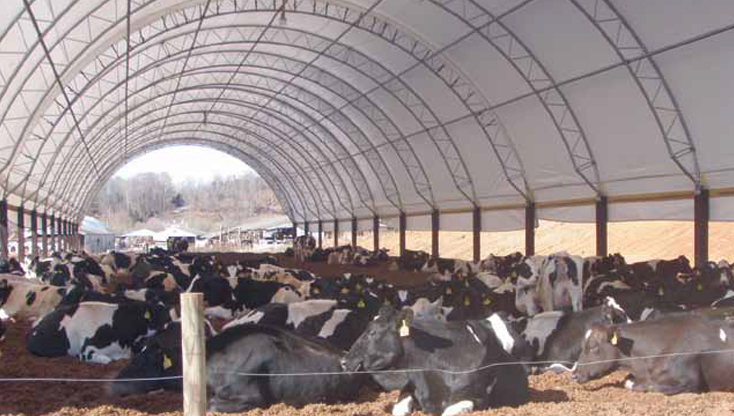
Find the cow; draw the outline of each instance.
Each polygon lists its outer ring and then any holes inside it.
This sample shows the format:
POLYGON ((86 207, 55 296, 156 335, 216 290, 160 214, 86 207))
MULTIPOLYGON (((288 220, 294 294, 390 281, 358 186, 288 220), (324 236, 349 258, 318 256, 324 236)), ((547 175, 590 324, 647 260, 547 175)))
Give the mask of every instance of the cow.
MULTIPOLYGON (((608 299, 606 303, 602 306, 587 309, 577 312, 556 311, 544 312, 531 317, 528 321, 522 335, 534 350, 534 361, 543 363, 538 366, 537 370, 541 371, 546 368, 548 363, 555 363, 562 364, 576 361, 581 351, 580 347, 585 333, 591 325, 604 323, 611 324, 629 321, 625 311, 612 299, 608 299)), ((550 366, 551 369, 555 369, 559 366, 550 366)))
POLYGON ((14 257, 10 257, 10 258, 6 260, 4 259, 0 259, 0 274, 10 274, 20 276, 25 276, 26 272, 23 268, 20 262, 14 257))
POLYGON ((523 254, 519 252, 515 252, 505 256, 496 256, 491 254, 486 258, 480 261, 479 266, 478 264, 479 271, 494 273, 504 279, 510 276, 515 268, 523 259, 523 254))
POLYGON ((582 346, 582 353, 573 369, 573 379, 581 384, 600 377, 618 368, 630 371, 624 386, 634 391, 645 392, 659 392, 669 395, 688 392, 731 390, 734 386, 734 379, 730 376, 734 370, 734 362, 731 351, 734 346, 734 332, 725 320, 715 320, 693 314, 683 314, 650 321, 616 325, 594 325, 585 334, 582 346))
POLYGON ((390 304, 381 308, 376 319, 371 321, 363 335, 357 340, 343 360, 342 365, 348 371, 377 371, 395 369, 408 371, 395 374, 372 374, 373 379, 385 389, 401 388, 404 398, 393 410, 393 414, 405 415, 415 408, 430 414, 454 415, 463 412, 484 409, 494 406, 518 406, 528 401, 528 382, 526 370, 520 364, 511 364, 515 359, 504 350, 491 326, 476 321, 444 323, 434 319, 414 320, 412 310, 408 309, 397 311, 390 304))
POLYGON ((316 247, 316 241, 313 236, 307 235, 296 237, 293 244, 293 248, 295 260, 302 263, 308 260, 310 260, 316 247))
POLYGON ((255 408, 281 403, 299 407, 311 403, 334 403, 354 400, 367 379, 366 375, 342 373, 340 362, 343 352, 320 342, 304 338, 283 329, 253 324, 248 324, 226 329, 206 342, 207 364, 207 388, 211 395, 209 410, 215 412, 242 412, 255 408), (277 374, 303 374, 316 373, 316 374, 282 377, 277 374), (264 376, 252 376, 253 372, 264 376))
POLYGON ((66 288, 34 283, 22 278, 14 278, 6 277, 0 279, 0 308, 10 317, 17 319, 36 319, 41 317, 54 310, 61 302, 66 292, 66 288))
POLYGON ((528 316, 532 316, 542 311, 548 311, 564 309, 571 309, 579 312, 582 308, 583 293, 582 286, 583 260, 580 256, 571 256, 564 252, 560 252, 549 256, 529 256, 517 266, 516 303, 517 309, 528 316))
MULTIPOLYGON (((115 380, 125 380, 123 381, 112 381, 107 386, 107 392, 110 396, 119 397, 145 393, 158 390, 182 391, 182 383, 180 377, 182 373, 182 359, 181 346, 182 338, 180 321, 174 321, 167 324, 163 330, 147 339, 144 348, 116 375, 115 380)), ((209 322, 205 320, 205 337, 209 338, 216 333, 209 322)))
POLYGON ((160 305, 141 302, 131 302, 119 304, 112 304, 97 302, 84 302, 60 307, 38 321, 27 339, 27 349, 34 355, 44 357, 56 357, 68 355, 76 357, 83 361, 106 364, 114 360, 130 358, 131 354, 139 352, 142 347, 144 338, 150 336, 163 329, 175 316, 169 309, 160 305))

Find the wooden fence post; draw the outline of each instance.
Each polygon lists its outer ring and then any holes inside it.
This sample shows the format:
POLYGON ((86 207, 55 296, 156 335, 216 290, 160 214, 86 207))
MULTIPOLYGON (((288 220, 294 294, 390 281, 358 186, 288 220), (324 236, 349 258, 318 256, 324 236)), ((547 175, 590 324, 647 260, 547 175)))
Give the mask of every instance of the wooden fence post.
POLYGON ((205 359, 206 359, 204 325, 203 313, 204 309, 203 293, 182 293, 181 298, 181 306, 182 316, 181 320, 182 340, 183 383, 184 403, 184 416, 205 416, 207 408, 207 398, 206 381, 207 377, 205 359))

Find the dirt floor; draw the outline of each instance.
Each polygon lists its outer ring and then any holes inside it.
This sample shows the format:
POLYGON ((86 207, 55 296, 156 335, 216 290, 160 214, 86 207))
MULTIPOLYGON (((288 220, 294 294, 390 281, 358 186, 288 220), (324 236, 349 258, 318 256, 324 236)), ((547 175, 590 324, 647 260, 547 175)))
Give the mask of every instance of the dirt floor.
MULTIPOLYGON (((22 382, 5 380, 17 378, 94 378, 111 379, 126 363, 120 362, 106 366, 82 363, 71 357, 51 359, 34 357, 25 350, 25 338, 31 327, 26 321, 13 324, 9 322, 6 338, 0 345, 0 415, 32 416, 51 415, 57 416, 86 415, 94 416, 183 415, 181 394, 158 392, 140 396, 117 399, 106 396, 105 382, 22 382)), ((568 375, 547 374, 530 377, 531 395, 530 403, 518 408, 504 408, 472 413, 478 415, 562 415, 566 416, 587 415, 611 416, 654 415, 734 415, 734 393, 685 394, 669 397, 659 394, 630 392, 623 387, 624 373, 618 372, 599 380, 583 385, 573 382, 568 375)), ((397 396, 396 392, 379 394, 365 392, 357 403, 334 405, 313 404, 298 410, 284 405, 243 413, 249 416, 273 415, 282 416, 343 415, 366 416, 387 416, 397 396)), ((370 269, 370 273, 403 284, 420 281, 422 275, 401 273, 370 269)), ((344 272, 358 272, 359 269, 343 267, 336 270, 323 264, 307 264, 303 268, 329 276, 344 272)))

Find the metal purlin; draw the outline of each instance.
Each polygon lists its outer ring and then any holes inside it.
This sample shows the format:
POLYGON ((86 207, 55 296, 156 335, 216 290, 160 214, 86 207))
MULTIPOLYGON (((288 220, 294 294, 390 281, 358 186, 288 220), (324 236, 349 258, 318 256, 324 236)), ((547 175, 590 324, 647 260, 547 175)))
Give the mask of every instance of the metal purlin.
MULTIPOLYGON (((221 86, 200 85, 196 87, 190 87, 191 90, 200 90, 217 89, 221 86)), ((274 128, 279 127, 275 124, 277 123, 269 122, 266 120, 260 120, 263 125, 268 125, 274 128)), ((294 127, 289 124, 278 123, 283 125, 281 127, 287 128, 290 130, 298 130, 298 128, 294 127)), ((274 115, 271 113, 276 113, 275 115, 277 116, 277 109, 273 108, 270 108, 267 115, 268 117, 274 115)), ((241 116, 240 119, 247 120, 251 120, 251 116, 241 116)), ((301 155, 305 154, 311 156, 306 149, 302 149, 301 155)), ((297 171, 300 173, 308 173, 302 168, 297 171)), ((250 104, 245 107, 254 108, 254 105, 250 104)), ((149 111, 145 113, 149 115, 154 113, 154 112, 149 111)), ((183 91, 187 91, 187 87, 180 90, 183 91)), ((209 98, 206 102, 210 102, 213 98, 209 98)), ((70 175, 73 176, 85 176, 83 175, 70 175)), ((232 102, 233 100, 228 100, 225 102, 232 102)), ((115 142, 112 139, 107 142, 115 142)), ((191 122, 190 116, 187 121, 191 122)), ((244 104, 247 101, 241 100, 244 104)), ((296 146, 301 147, 297 142, 296 146)), ((98 134, 102 134, 105 132, 103 131, 98 134)), ((104 142, 101 146, 105 146, 104 142)), ((119 132, 114 133, 119 135, 119 132)), ((315 164, 315 161, 310 162, 315 164)), ((306 163, 310 163, 307 160, 306 163)), ((327 179, 331 180, 329 179, 327 174, 327 179)), ((154 111, 159 111, 159 109, 154 111)), ((332 185, 333 188, 333 182, 332 185)))
MULTIPOLYGON (((301 212, 305 215, 313 207, 304 201, 304 196, 309 193, 308 189, 302 193, 294 192, 303 186, 298 185, 293 177, 285 172, 280 164, 274 161, 270 155, 264 154, 258 149, 250 144, 243 144, 239 142, 237 137, 226 132, 211 130, 207 130, 196 136, 196 130, 191 129, 170 132, 162 139, 152 142, 145 140, 146 134, 133 139, 132 144, 138 147, 143 147, 147 144, 174 143, 184 143, 202 141, 209 143, 218 143, 229 148, 238 148, 240 153, 251 155, 248 160, 263 160, 254 167, 267 171, 271 176, 280 178, 279 182, 285 194, 292 195, 288 199, 298 201, 301 206, 301 212)), ((100 187, 104 185, 96 182, 85 182, 80 185, 79 193, 83 195, 87 193, 89 188, 100 187)), ((109 160, 116 162, 115 153, 109 160)), ((149 133, 154 133, 152 129, 149 133)))
MULTIPOLYGON (((258 170, 263 172, 262 176, 264 180, 277 196, 279 201, 284 201, 286 205, 282 207, 287 211, 289 217, 296 218, 294 204, 289 195, 283 190, 279 181, 275 180, 270 170, 255 158, 250 156, 242 150, 220 142, 209 141, 204 139, 193 139, 189 140, 173 140, 162 143, 154 143, 134 149, 135 151, 127 156, 136 157, 168 146, 181 144, 192 145, 196 145, 216 149, 232 155, 258 170)), ((75 212, 83 212, 94 197, 114 173, 126 163, 123 159, 119 159, 103 170, 103 180, 96 182, 89 192, 79 199, 83 202, 76 207, 75 212)))
MULTIPOLYGON (((280 166, 288 166, 293 163, 289 163, 288 153, 282 149, 283 144, 281 140, 274 140, 283 135, 283 132, 276 132, 272 126, 253 120, 249 126, 248 135, 254 138, 259 138, 262 143, 266 146, 271 146, 281 158, 280 166)), ((306 190, 315 189, 319 192, 319 188, 315 185, 308 186, 309 181, 304 178, 302 180, 302 185, 306 190)), ((64 184, 61 193, 64 194, 74 190, 68 187, 69 185, 64 184)), ((312 202, 317 210, 318 208, 318 198, 312 194, 312 202)), ((297 169, 291 172, 302 177, 301 169, 297 169)), ((231 111, 232 117, 243 117, 236 112, 231 111)), ((175 105, 185 105, 190 104, 189 102, 179 102, 175 105)), ((74 175, 78 178, 84 178, 86 175, 74 175)), ((187 122, 191 123, 190 117, 187 122)), ((239 105, 242 103, 234 103, 239 105)), ((324 179, 316 177, 320 180, 324 179)))
POLYGON ((602 35, 612 47, 629 72, 642 93, 660 131, 670 157, 678 167, 694 184, 698 191, 703 184, 695 147, 686 122, 675 97, 654 58, 650 56, 631 62, 627 61, 649 53, 647 48, 633 29, 612 3, 607 0, 570 0, 602 35), (685 166, 682 158, 690 156, 689 167, 685 166))
MULTIPOLYGON (((552 120, 568 154, 574 170, 598 196, 603 196, 603 191, 600 187, 600 177, 597 164, 585 133, 565 95, 558 87, 541 92, 537 90, 556 85, 555 80, 533 53, 502 21, 502 17, 496 17, 474 0, 466 0, 459 2, 451 0, 429 0, 462 21, 468 26, 474 28, 478 34, 505 58, 525 81, 535 94, 552 120), (478 25, 471 22, 484 22, 489 20, 489 24, 478 25), (589 178, 585 171, 591 169, 593 178, 589 178), (466 7, 470 2, 472 7, 466 7)), ((521 4, 527 6, 529 0, 521 4)), ((514 7, 513 12, 519 9, 514 7)))
MULTIPOLYGON (((243 134, 265 143, 268 139, 246 130, 237 131, 238 135, 234 135, 227 132, 214 130, 214 126, 218 126, 220 123, 212 123, 208 130, 203 131, 202 134, 211 134, 222 138, 223 143, 231 147, 246 148, 248 152, 258 156, 273 166, 276 171, 280 172, 281 179, 287 182, 294 194, 301 200, 303 199, 297 191, 303 189, 302 193, 311 196, 312 204, 315 198, 311 189, 306 184, 306 180, 301 177, 301 185, 297 184, 296 179, 300 176, 296 173, 286 171, 283 165, 274 159, 272 154, 264 152, 261 149, 249 142, 243 142, 239 137, 243 134)), ((148 129, 132 141, 136 143, 143 142, 146 137, 155 132, 155 129, 148 129)), ((187 137, 195 137, 195 130, 193 127, 189 129, 184 129, 174 132, 177 134, 183 134, 187 137)), ((86 181, 76 180, 76 184, 82 191, 92 182, 86 181)), ((111 156, 107 159, 114 159, 114 152, 109 152, 104 156, 111 156)), ((186 127, 189 123, 175 123, 176 127, 181 126, 186 127)), ((223 128, 237 130, 237 128, 224 124, 223 128)), ((311 208, 306 203, 303 211, 304 215, 308 214, 306 208, 311 208)), ((276 149, 276 153, 281 154, 282 150, 276 149)), ((168 132, 167 136, 172 135, 168 132)))

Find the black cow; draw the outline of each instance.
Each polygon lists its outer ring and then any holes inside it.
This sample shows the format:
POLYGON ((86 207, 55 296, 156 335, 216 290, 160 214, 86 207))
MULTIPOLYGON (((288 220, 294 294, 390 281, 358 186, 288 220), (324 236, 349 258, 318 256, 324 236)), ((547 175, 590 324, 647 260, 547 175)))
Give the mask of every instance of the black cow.
MULTIPOLYGON (((586 332, 592 325, 602 323, 607 324, 628 322, 628 318, 625 312, 611 299, 603 306, 590 308, 579 312, 557 311, 545 312, 536 315, 529 319, 523 333, 524 338, 534 348, 535 361, 561 363, 575 362, 581 352, 581 343, 586 332)), ((539 369, 544 369, 548 364, 542 364, 539 369)), ((563 368, 567 366, 555 366, 551 368, 563 368)))
POLYGON ((699 315, 683 314, 650 321, 618 325, 594 325, 586 333, 578 363, 574 367, 573 378, 581 383, 601 377, 618 368, 630 371, 624 387, 637 391, 651 391, 672 394, 687 392, 730 390, 734 387, 734 379, 730 376, 734 370, 734 361, 731 357, 731 352, 721 353, 714 352, 734 348, 734 333, 725 320, 713 320, 699 315))
MULTIPOLYGON (((162 389, 172 391, 182 391, 182 383, 180 378, 182 374, 181 325, 178 321, 168 323, 164 330, 147 339, 144 347, 117 375, 114 379, 127 381, 110 382, 107 387, 108 394, 112 396, 124 396, 136 394, 141 394, 162 389)), ((208 338, 216 334, 209 323, 205 320, 205 336, 208 338)))
POLYGON ((0 274, 12 274, 20 276, 24 276, 26 272, 25 271, 18 260, 14 257, 10 257, 10 258, 6 260, 4 259, 0 259, 0 274))
POLYGON ((431 414, 453 415, 461 412, 484 409, 494 406, 515 406, 525 403, 528 398, 528 385, 527 374, 521 365, 515 364, 492 366, 496 364, 514 362, 514 358, 504 350, 490 326, 476 322, 441 322, 433 319, 413 320, 413 312, 409 309, 398 311, 388 305, 382 308, 377 318, 370 323, 366 331, 357 341, 342 362, 345 369, 352 371, 376 371, 392 369, 430 369, 426 371, 407 372, 400 374, 372 374, 375 381, 386 389, 402 388, 402 393, 410 396, 400 402, 402 409, 394 409, 393 414, 407 414, 413 407, 431 414))
POLYGON ((43 317, 34 327, 27 340, 27 348, 32 354, 44 357, 75 356, 82 360, 105 364, 114 360, 129 358, 131 354, 139 352, 142 347, 144 338, 161 330, 172 319, 171 311, 161 305, 133 302, 118 304, 111 304, 96 302, 85 302, 61 307, 43 317))
POLYGON ((364 374, 337 374, 342 371, 340 366, 341 352, 329 346, 274 327, 249 324, 228 329, 207 341, 207 387, 212 396, 209 402, 209 410, 216 412, 241 412, 282 402, 294 406, 301 406, 311 403, 331 403, 354 400, 366 379, 364 374), (285 377, 276 374, 330 373, 285 377), (264 376, 242 375, 256 373, 264 376))

